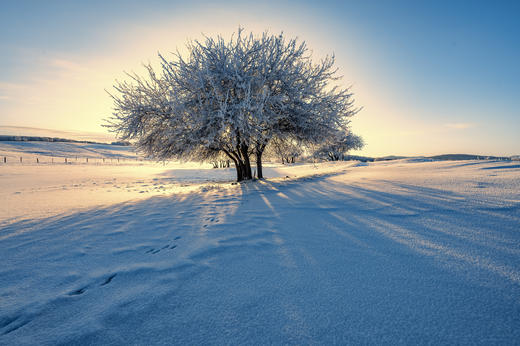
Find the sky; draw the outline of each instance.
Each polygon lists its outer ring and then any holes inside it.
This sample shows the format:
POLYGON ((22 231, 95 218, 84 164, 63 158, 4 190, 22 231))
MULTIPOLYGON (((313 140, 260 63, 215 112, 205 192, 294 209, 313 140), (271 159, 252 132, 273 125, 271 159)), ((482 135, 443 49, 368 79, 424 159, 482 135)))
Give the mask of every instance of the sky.
POLYGON ((102 124, 111 115, 112 103, 108 93, 116 80, 126 80, 124 72, 144 73, 143 63, 156 63, 158 51, 165 55, 178 49, 182 52, 187 40, 220 34, 228 38, 240 26, 257 34, 267 30, 306 41, 316 60, 334 53, 344 87, 350 86, 355 95, 356 105, 364 108, 352 119, 352 131, 365 139, 366 147, 352 154, 375 156, 396 155, 431 155, 449 153, 470 153, 486 155, 520 155, 520 5, 520 1, 285 1, 105 1, 20 1, 1 0, 0 27, 0 126, 22 126, 71 131, 106 132, 102 124))

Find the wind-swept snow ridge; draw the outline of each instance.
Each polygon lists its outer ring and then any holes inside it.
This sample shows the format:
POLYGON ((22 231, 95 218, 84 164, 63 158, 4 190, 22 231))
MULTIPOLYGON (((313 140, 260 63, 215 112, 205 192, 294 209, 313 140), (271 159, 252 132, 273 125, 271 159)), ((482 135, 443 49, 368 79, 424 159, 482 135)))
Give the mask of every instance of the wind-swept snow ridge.
POLYGON ((188 193, 157 196, 78 211, 42 219, 13 221, 0 228, 0 252, 5 263, 0 268, 0 344, 19 345, 71 343, 76 344, 514 344, 519 342, 520 332, 520 169, 511 162, 414 162, 403 160, 362 165, 339 164, 320 170, 308 165, 271 169, 279 178, 236 185, 220 183, 207 184, 188 193), (293 178, 305 169, 307 175, 293 178))

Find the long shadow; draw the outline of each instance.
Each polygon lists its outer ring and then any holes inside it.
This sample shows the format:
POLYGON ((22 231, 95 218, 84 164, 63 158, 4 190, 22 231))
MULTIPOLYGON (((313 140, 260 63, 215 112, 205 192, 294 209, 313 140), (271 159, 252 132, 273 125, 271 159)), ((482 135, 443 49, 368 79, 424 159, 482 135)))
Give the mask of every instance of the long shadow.
MULTIPOLYGON (((388 294, 393 315, 410 303, 409 296, 418 293, 419 305, 431 300, 439 302, 446 298, 449 305, 458 305, 458 310, 449 318, 444 313, 432 319, 441 324, 455 316, 453 324, 478 305, 483 311, 497 309, 493 316, 507 325, 508 314, 517 310, 520 293, 520 219, 510 215, 505 207, 491 215, 482 210, 486 201, 473 200, 471 195, 409 184, 378 181, 370 181, 366 184, 348 183, 317 177, 299 183, 288 181, 265 181, 258 184, 244 185, 244 196, 251 198, 262 196, 258 207, 261 213, 269 214, 275 220, 276 236, 280 238, 279 255, 291 270, 286 275, 303 286, 312 286, 309 282, 317 277, 324 287, 341 285, 346 294, 354 288, 364 287, 366 293, 362 299, 370 299, 371 294, 388 294), (484 302, 467 303, 476 295, 484 302), (453 301, 454 290, 461 295, 453 301), (394 306, 391 302, 396 297, 400 297, 394 306)), ((292 308, 298 315, 305 315, 305 305, 300 308, 292 308)), ((472 328, 484 330, 488 327, 476 323, 472 328)), ((367 318, 366 313, 361 311, 360 318, 367 318)), ((377 311, 381 312, 378 307, 369 306, 377 311)))
POLYGON ((483 170, 491 170, 508 169, 513 169, 520 168, 520 165, 507 165, 503 166, 499 166, 487 167, 480 168, 483 170))
MULTIPOLYGON (((455 277, 482 286, 496 285, 507 294, 518 298, 520 291, 520 242, 518 238, 519 217, 499 209, 491 213, 466 195, 444 190, 386 181, 348 184, 330 179, 342 173, 330 173, 295 179, 277 179, 243 183, 231 191, 221 190, 152 198, 38 220, 15 222, 0 229, 0 251, 7 261, 0 273, 5 283, 0 288, 2 295, 25 287, 27 299, 23 304, 9 307, 0 315, 0 336, 23 333, 34 317, 51 315, 53 306, 64 301, 71 305, 95 292, 114 290, 123 282, 138 286, 140 281, 169 286, 160 293, 142 292, 153 297, 151 304, 159 305, 167 295, 171 301, 172 290, 207 271, 215 270, 225 256, 279 258, 279 263, 270 263, 272 271, 279 270, 285 277, 285 284, 298 292, 299 285, 312 284, 306 275, 321 281, 322 286, 311 286, 319 291, 323 286, 336 288, 333 274, 350 274, 352 282, 362 285, 363 271, 384 275, 368 265, 383 266, 390 262, 400 275, 425 269, 450 272, 455 277), (60 265, 64 260, 78 266, 70 276, 54 278, 48 273, 61 273, 60 265), (17 273, 18 266, 27 264, 27 256, 35 257, 31 269, 21 268, 36 275, 31 278, 17 273), (37 289, 54 298, 44 302, 35 302, 31 296, 37 289), (32 249, 41 249, 43 253, 33 253, 32 249), (25 313, 26 308, 37 313, 25 313)), ((287 294, 286 301, 293 316, 305 315, 305 310, 299 309, 299 298, 287 294)), ((342 295, 341 289, 353 289, 342 285, 335 294, 342 295)), ((248 268, 248 272, 260 272, 262 268, 248 268)), ((288 288, 280 286, 279 292, 288 288)))
POLYGON ((474 161, 465 163, 449 165, 445 167, 448 168, 457 168, 470 166, 479 165, 483 165, 493 163, 502 162, 504 161, 494 160, 483 160, 479 161, 474 161))
POLYGON ((342 231, 360 244, 372 243, 381 252, 394 251, 392 246, 378 246, 384 243, 374 238, 379 236, 412 250, 419 256, 428 256, 445 265, 452 264, 470 271, 485 271, 516 284, 520 284, 520 244, 517 231, 520 224, 520 218, 509 212, 511 208, 518 209, 520 205, 508 206, 496 209, 492 212, 486 211, 484 206, 471 200, 469 196, 445 190, 392 182, 384 182, 391 191, 382 191, 376 187, 370 188, 327 180, 325 176, 305 179, 310 183, 306 186, 293 182, 264 182, 262 195, 270 210, 285 204, 291 205, 294 210, 303 214, 313 211, 325 223, 336 223, 336 228, 342 231), (393 193, 394 187, 399 189, 393 193))

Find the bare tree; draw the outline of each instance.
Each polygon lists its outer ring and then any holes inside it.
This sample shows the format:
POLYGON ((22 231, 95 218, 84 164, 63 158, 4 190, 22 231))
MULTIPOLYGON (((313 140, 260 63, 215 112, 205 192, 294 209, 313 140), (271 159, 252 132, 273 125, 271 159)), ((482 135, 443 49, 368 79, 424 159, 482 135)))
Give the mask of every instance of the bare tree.
POLYGON ((106 125, 124 140, 133 140, 138 148, 149 156, 161 160, 172 158, 203 161, 217 158, 223 153, 234 162, 238 181, 252 178, 251 157, 255 156, 258 177, 262 179, 262 156, 267 145, 275 137, 283 141, 291 138, 301 142, 320 143, 339 131, 348 129, 349 118, 359 110, 353 107, 353 96, 349 89, 331 85, 338 80, 334 66, 334 57, 327 57, 318 63, 313 63, 305 42, 298 43, 296 39, 285 40, 284 35, 271 35, 266 32, 258 37, 252 34, 244 35, 241 28, 228 42, 220 36, 216 38, 206 37, 203 42, 195 40, 187 43, 188 57, 183 57, 178 51, 170 61, 160 54, 161 72, 157 73, 150 65, 146 65, 147 75, 128 74, 130 81, 115 83, 115 93, 110 94, 114 102, 113 115, 106 125))

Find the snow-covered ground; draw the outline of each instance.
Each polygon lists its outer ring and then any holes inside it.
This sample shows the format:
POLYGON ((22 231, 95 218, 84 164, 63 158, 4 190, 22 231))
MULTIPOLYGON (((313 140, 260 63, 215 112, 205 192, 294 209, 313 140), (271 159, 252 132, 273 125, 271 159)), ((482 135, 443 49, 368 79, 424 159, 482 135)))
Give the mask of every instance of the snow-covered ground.
POLYGON ((4 157, 8 166, 19 164, 26 165, 60 163, 65 163, 64 158, 68 159, 67 163, 76 164, 110 163, 110 159, 116 162, 119 157, 120 163, 141 160, 134 151, 133 147, 104 144, 93 144, 66 142, 62 142, 0 141, 0 162, 4 164, 4 157))
POLYGON ((0 165, 0 251, 3 262, 0 268, 0 345, 104 344, 458 344, 520 344, 520 165, 514 162, 466 161, 430 162, 410 159, 366 164, 354 162, 312 165, 267 165, 266 180, 233 185, 234 170, 195 165, 135 163, 106 165, 0 165))

